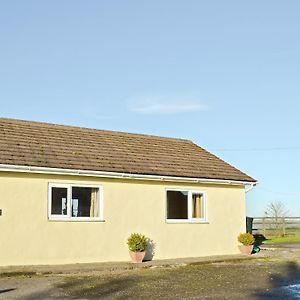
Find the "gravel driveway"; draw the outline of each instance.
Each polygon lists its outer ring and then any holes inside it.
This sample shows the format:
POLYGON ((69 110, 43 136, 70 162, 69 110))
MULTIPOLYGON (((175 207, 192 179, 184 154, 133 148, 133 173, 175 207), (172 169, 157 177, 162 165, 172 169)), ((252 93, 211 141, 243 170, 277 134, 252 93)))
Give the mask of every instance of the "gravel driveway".
POLYGON ((16 274, 10 277, 4 276, 0 279, 0 299, 133 299, 147 298, 154 299, 160 298, 165 299, 289 299, 300 299, 300 251, 286 249, 276 250, 261 251, 257 259, 216 262, 211 263, 195 262, 186 265, 154 266, 144 268, 128 270, 110 270, 98 272, 89 272, 69 274, 52 274, 46 275, 16 274))

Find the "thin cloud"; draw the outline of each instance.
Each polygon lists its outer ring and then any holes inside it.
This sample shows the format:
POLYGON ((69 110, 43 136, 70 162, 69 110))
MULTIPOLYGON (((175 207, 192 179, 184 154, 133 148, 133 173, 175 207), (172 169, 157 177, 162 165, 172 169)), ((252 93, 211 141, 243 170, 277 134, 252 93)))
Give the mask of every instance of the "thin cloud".
POLYGON ((187 101, 175 99, 172 96, 173 100, 165 99, 168 97, 151 97, 153 98, 141 99, 131 102, 129 107, 131 111, 136 113, 143 114, 178 114, 183 113, 201 111, 205 111, 209 108, 204 104, 200 103, 197 101, 187 100, 187 101))

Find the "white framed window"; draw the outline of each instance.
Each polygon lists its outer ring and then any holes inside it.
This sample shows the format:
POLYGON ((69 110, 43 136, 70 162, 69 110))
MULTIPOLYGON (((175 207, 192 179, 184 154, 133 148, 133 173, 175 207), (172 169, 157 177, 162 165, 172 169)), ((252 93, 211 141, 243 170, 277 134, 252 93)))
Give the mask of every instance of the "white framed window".
POLYGON ((207 205, 206 192, 198 190, 172 189, 166 189, 166 221, 169 223, 196 223, 207 222, 207 205))
POLYGON ((95 185, 66 184, 65 184, 48 183, 48 216, 49 220, 61 220, 84 221, 103 221, 103 187, 95 185))

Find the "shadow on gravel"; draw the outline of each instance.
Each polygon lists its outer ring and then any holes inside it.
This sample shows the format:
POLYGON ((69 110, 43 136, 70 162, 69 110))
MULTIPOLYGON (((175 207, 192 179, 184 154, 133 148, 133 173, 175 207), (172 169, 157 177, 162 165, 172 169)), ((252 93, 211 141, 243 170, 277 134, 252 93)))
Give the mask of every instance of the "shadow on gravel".
POLYGON ((86 280, 84 285, 82 278, 75 279, 75 280, 71 278, 70 280, 58 286, 61 288, 66 289, 74 296, 80 298, 88 297, 89 299, 92 298, 116 297, 118 293, 123 293, 130 289, 134 288, 139 281, 137 277, 132 276, 125 278, 110 278, 99 282, 99 278, 91 278, 86 280))
POLYGON ((299 265, 293 262, 289 262, 284 269, 280 275, 271 274, 269 278, 270 289, 263 291, 258 291, 253 295, 257 299, 300 299, 300 270, 299 265))
POLYGON ((0 288, 0 294, 6 293, 12 291, 16 290, 14 289, 16 288, 8 288, 10 289, 5 289, 1 290, 0 288))

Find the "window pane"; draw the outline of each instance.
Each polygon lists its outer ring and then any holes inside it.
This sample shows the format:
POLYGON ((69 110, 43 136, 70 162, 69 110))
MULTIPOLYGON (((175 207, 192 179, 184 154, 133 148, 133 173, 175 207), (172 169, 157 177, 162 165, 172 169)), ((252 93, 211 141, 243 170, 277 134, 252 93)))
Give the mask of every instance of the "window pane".
POLYGON ((167 191, 167 219, 188 219, 188 209, 187 211, 188 205, 188 192, 184 191, 167 191))
POLYGON ((51 207, 51 214, 54 215, 67 215, 67 195, 68 191, 67 188, 64 188, 52 187, 51 207))
POLYGON ((192 197, 192 218, 202 218, 204 217, 203 210, 203 195, 201 194, 193 194, 192 197))
POLYGON ((72 187, 72 217, 99 217, 99 200, 98 193, 99 189, 97 188, 81 187, 72 187))

